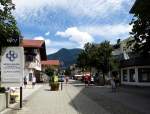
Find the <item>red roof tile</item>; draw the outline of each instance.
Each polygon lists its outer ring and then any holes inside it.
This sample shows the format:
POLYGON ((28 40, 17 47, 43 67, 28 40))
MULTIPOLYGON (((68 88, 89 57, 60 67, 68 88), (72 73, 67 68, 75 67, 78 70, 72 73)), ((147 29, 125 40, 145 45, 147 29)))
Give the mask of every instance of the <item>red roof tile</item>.
POLYGON ((21 46, 26 47, 40 48, 41 48, 43 43, 44 43, 44 40, 25 40, 23 39, 21 43, 21 46))
POLYGON ((43 66, 44 65, 60 65, 60 64, 59 60, 46 60, 48 61, 43 61, 41 62, 43 66))

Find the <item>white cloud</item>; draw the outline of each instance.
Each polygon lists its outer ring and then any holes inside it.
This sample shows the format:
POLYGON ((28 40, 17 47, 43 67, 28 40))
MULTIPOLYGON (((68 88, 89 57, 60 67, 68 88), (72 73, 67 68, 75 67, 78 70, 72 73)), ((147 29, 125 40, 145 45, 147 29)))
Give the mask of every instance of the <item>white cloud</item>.
POLYGON ((52 41, 49 39, 47 39, 41 36, 36 36, 38 37, 34 37, 34 40, 44 40, 46 44, 46 46, 52 45, 51 44, 52 41))
POLYGON ((106 38, 107 40, 111 40, 124 37, 126 35, 128 35, 132 28, 133 27, 127 24, 116 24, 114 25, 109 25, 93 26, 84 26, 80 27, 80 29, 89 33, 94 36, 100 36, 100 38, 106 38))
POLYGON ((124 0, 29 0, 31 1, 25 0, 13 0, 13 1, 16 5, 16 9, 15 14, 16 16, 21 18, 25 20, 30 18, 35 17, 39 18, 41 16, 43 21, 44 20, 45 20, 44 16, 48 14, 48 11, 44 10, 47 8, 54 10, 52 9, 63 9, 75 16, 87 16, 94 17, 99 16, 104 17, 110 15, 111 13, 115 13, 119 10, 120 10, 123 5, 124 2, 129 2, 129 0, 128 1, 124 0))
POLYGON ((48 47, 46 51, 47 53, 47 55, 52 54, 58 51, 60 49, 56 48, 48 47))
POLYGON ((53 41, 51 46, 54 47, 61 47, 70 49, 71 48, 77 48, 78 46, 76 43, 68 41, 53 41))
POLYGON ((51 33, 49 32, 47 32, 46 31, 45 36, 47 36, 51 33))
POLYGON ((85 43, 90 42, 94 42, 94 38, 88 33, 87 32, 83 32, 79 31, 77 27, 72 27, 67 29, 63 32, 58 31, 56 34, 57 35, 61 36, 62 37, 70 39, 68 40, 79 44, 79 47, 83 47, 85 43))

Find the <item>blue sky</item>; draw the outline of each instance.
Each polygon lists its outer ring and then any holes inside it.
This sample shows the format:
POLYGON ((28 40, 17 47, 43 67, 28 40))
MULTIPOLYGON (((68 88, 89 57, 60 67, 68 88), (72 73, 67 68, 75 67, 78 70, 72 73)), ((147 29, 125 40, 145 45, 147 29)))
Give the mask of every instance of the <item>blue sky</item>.
POLYGON ((111 43, 115 43, 118 38, 123 39, 128 37, 132 27, 129 24, 132 18, 132 16, 129 12, 135 0, 12 0, 16 6, 16 10, 14 11, 14 15, 17 21, 19 27, 23 36, 27 39, 34 39, 45 40, 47 50, 47 54, 53 53, 62 48, 69 48, 67 49, 76 48, 83 48, 84 44, 88 42, 93 42, 98 43, 108 39, 111 43))

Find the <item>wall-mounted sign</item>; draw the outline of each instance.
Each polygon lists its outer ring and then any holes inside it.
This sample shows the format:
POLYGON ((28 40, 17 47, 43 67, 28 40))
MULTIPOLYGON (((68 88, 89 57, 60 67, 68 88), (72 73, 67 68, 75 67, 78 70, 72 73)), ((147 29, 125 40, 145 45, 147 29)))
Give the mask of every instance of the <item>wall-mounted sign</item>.
POLYGON ((19 46, 20 42, 20 38, 16 36, 16 37, 11 38, 7 39, 6 40, 6 46, 19 46))
POLYGON ((1 78, 2 86, 9 87, 14 86, 18 87, 22 85, 23 84, 24 70, 24 51, 23 47, 7 47, 4 51, 4 52, 1 59, 1 78))

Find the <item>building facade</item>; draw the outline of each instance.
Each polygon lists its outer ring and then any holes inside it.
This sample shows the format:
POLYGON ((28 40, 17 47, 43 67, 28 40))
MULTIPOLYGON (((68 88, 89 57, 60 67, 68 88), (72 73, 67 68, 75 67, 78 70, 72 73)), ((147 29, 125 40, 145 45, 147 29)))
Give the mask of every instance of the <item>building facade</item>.
POLYGON ((40 73, 42 69, 41 61, 43 60, 47 60, 47 58, 45 46, 45 42, 42 40, 22 40, 21 45, 22 46, 24 47, 25 63, 24 72, 24 76, 26 76, 29 83, 30 82, 32 81, 32 77, 35 76, 37 81, 37 82, 41 82, 41 73, 40 73))
POLYGON ((124 84, 129 85, 144 86, 150 86, 150 58, 146 57, 148 58, 144 58, 138 57, 139 58, 134 58, 127 60, 123 60, 121 63, 121 83, 124 84))

